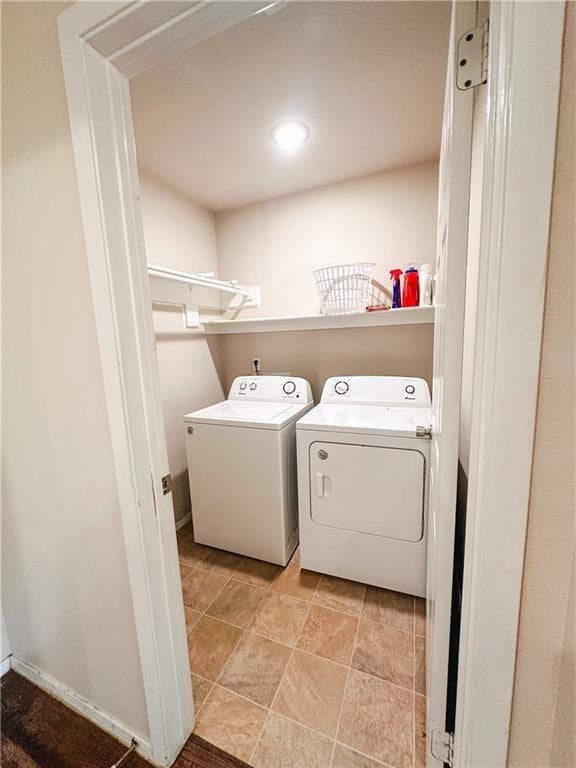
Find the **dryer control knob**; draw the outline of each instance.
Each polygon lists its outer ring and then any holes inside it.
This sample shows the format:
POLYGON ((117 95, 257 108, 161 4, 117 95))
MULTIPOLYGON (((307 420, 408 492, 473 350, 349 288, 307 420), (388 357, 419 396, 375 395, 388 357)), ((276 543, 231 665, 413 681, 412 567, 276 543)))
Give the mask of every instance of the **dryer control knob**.
POLYGON ((338 381, 334 386, 334 390, 337 394, 342 395, 346 394, 349 390, 349 385, 347 382, 343 381, 338 381))
POLYGON ((407 385, 405 388, 405 392, 410 395, 414 394, 415 392, 415 387, 412 385, 407 385))
POLYGON ((239 386, 240 390, 245 390, 247 385, 246 382, 241 382, 239 386))
POLYGON ((286 381, 283 385, 283 390, 285 394, 290 395, 294 393, 296 389, 296 385, 295 382, 291 381, 286 381))
POLYGON ((250 385, 250 390, 254 391, 257 387, 257 384, 254 382, 253 381, 250 385))

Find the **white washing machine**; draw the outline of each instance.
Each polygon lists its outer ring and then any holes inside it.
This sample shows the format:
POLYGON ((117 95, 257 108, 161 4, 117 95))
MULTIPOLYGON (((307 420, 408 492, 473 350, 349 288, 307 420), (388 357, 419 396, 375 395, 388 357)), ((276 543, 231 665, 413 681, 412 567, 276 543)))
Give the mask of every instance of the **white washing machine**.
POLYGON ((314 405, 309 382, 300 378, 262 375, 238 377, 234 380, 227 400, 185 416, 187 456, 195 540, 200 543, 281 565, 287 563, 298 543, 297 481, 296 464, 295 422, 314 405))
POLYGON ((301 564, 304 568, 414 595, 425 596, 427 514, 431 416, 431 399, 427 383, 423 379, 396 377, 336 377, 326 380, 320 403, 297 423, 297 435, 301 564))

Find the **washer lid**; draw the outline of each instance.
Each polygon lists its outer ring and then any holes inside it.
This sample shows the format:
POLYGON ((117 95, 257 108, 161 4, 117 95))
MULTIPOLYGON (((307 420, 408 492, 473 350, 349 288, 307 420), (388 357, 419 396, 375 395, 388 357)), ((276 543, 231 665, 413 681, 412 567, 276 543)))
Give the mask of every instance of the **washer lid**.
POLYGON ((281 429, 287 424, 302 415, 309 406, 305 405, 294 405, 280 402, 236 401, 227 400, 192 413, 188 414, 184 417, 185 422, 212 424, 224 426, 236 426, 273 429, 281 429))
POLYGON ((416 438, 416 427, 423 427, 427 429, 431 427, 431 409, 411 407, 405 408, 370 405, 332 405, 320 404, 310 411, 297 422, 297 429, 302 430, 337 432, 406 437, 416 438))

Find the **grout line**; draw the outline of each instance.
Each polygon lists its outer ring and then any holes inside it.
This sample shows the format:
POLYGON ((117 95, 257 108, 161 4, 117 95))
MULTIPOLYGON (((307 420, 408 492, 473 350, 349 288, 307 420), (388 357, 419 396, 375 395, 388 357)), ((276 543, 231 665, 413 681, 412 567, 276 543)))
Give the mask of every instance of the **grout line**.
MULTIPOLYGON (((324 738, 335 742, 335 744, 342 746, 349 750, 365 757, 386 768, 394 768, 390 764, 385 763, 370 755, 337 739, 333 739, 326 734, 294 719, 288 715, 272 710, 236 691, 229 689, 217 682, 210 681, 198 675, 194 675, 211 684, 212 688, 217 687, 229 694, 236 696, 249 704, 253 705, 267 712, 278 716, 292 723, 324 738)), ((202 708, 209 694, 205 698, 201 706, 202 708)), ((252 759, 254 752, 253 752, 250 759, 252 759)), ((259 736, 256 743, 257 746, 259 736)))
MULTIPOLYGON (((362 608, 358 614, 340 609, 320 602, 314 602, 314 598, 316 594, 317 588, 314 594, 310 601, 305 599, 288 593, 276 592, 278 594, 284 594, 293 599, 306 603, 313 602, 314 605, 343 615, 359 619, 390 628, 402 633, 410 635, 416 634, 420 637, 426 638, 425 636, 415 632, 415 617, 413 616, 412 629, 411 631, 403 629, 393 624, 362 617, 362 608)), ((294 564, 300 565, 291 561, 285 566, 278 566, 282 569, 274 579, 270 582, 270 586, 265 587, 242 579, 236 574, 242 563, 240 563, 235 571, 231 574, 230 579, 251 586, 258 587, 264 589, 268 592, 273 591, 273 586, 285 570, 290 565, 294 564)), ((202 567, 205 561, 204 559, 194 565, 194 571, 198 568, 205 572, 216 573, 216 575, 223 575, 210 569, 202 567)), ((362 605, 364 604, 366 592, 368 586, 359 582, 351 582, 364 586, 364 594, 362 600, 362 605)), ((317 572, 321 577, 318 587, 324 575, 317 572)), ((253 559, 253 558, 246 557, 242 560, 253 559)), ((185 577, 187 578, 192 574, 189 574, 185 577)))
POLYGON ((367 589, 365 584, 359 615, 357 619, 357 623, 351 650, 348 666, 345 684, 340 705, 334 740, 331 757, 330 764, 332 766, 334 759, 337 740, 340 728, 343 709, 348 687, 349 680, 352 668, 352 664, 357 643, 357 639, 360 626, 361 619, 363 612, 367 589))
MULTIPOLYGON (((214 682, 214 685, 218 684, 221 677, 230 660, 235 653, 248 631, 248 627, 242 628, 221 619, 209 616, 209 618, 213 618, 214 620, 221 621, 226 624, 240 630, 240 634, 236 643, 224 663, 214 682)), ((222 589, 210 604, 206 608, 203 615, 207 615, 206 612, 229 583, 233 580, 233 576, 237 571, 245 560, 251 558, 242 558, 235 571, 230 576, 226 583, 222 587, 222 589)), ((280 573, 276 578, 272 580, 262 599, 251 620, 255 617, 272 588, 272 585, 280 573)), ((224 686, 220 686, 226 690, 230 690, 224 686)))
POLYGON ((387 763, 385 763, 374 757, 357 749, 356 747, 352 747, 341 741, 335 740, 335 746, 341 746, 352 752, 356 753, 374 762, 378 765, 384 768, 395 768, 387 763))
MULTIPOLYGON (((294 646, 291 649, 290 655, 281 677, 277 688, 269 708, 268 713, 265 719, 248 762, 251 765, 255 753, 259 743, 266 724, 272 711, 280 690, 293 657, 295 649, 301 636, 308 618, 312 604, 312 601, 316 593, 321 580, 319 578, 311 598, 300 630, 295 640, 294 646)), ((299 563, 298 564, 301 571, 302 569, 299 563)), ((313 728, 312 731, 316 732, 313 728)))
MULTIPOLYGON (((316 596, 322 580, 322 573, 309 601, 286 593, 278 592, 274 594, 286 594, 291 598, 307 604, 307 609, 302 626, 293 646, 271 638, 251 629, 251 624, 261 609, 267 597, 274 591, 273 587, 289 565, 296 564, 302 570, 301 565, 291 559, 265 587, 241 580, 236 575, 243 562, 252 558, 243 557, 234 571, 232 571, 219 591, 203 611, 187 606, 201 614, 198 620, 204 615, 214 620, 219 621, 241 631, 237 642, 227 658, 215 681, 210 681, 200 675, 193 674, 211 684, 211 688, 196 712, 196 722, 215 685, 267 711, 264 720, 248 762, 251 765, 263 732, 284 681, 287 671, 296 650, 319 659, 333 663, 342 668, 347 668, 346 680, 339 711, 335 734, 332 738, 315 729, 278 712, 274 713, 295 724, 332 741, 332 746, 330 766, 333 762, 337 743, 376 762, 386 768, 391 768, 387 764, 383 763, 372 756, 361 752, 337 739, 350 676, 353 669, 351 665, 357 645, 358 634, 367 592, 367 585, 363 585, 364 589, 359 614, 354 614, 314 602, 316 596), (271 703, 268 708, 220 684, 219 680, 233 655, 247 632, 272 642, 276 642, 290 649, 290 655, 271 703), (347 665, 334 661, 297 647, 313 605, 350 617, 356 618, 357 624, 351 654, 347 665), (231 581, 262 589, 264 593, 262 600, 246 627, 240 627, 225 620, 211 616, 206 612, 220 596, 231 581)), ((412 609, 413 629, 411 633, 389 624, 377 622, 372 623, 387 627, 412 636, 413 652, 413 689, 408 689, 377 676, 360 670, 355 670, 362 674, 408 692, 412 694, 413 752, 413 768, 415 768, 415 736, 416 732, 415 715, 415 672, 416 656, 415 652, 416 636, 416 601, 412 598, 413 605, 412 609)), ((195 564, 186 578, 195 570, 200 569, 205 572, 215 572, 208 568, 201 568, 208 556, 205 559, 195 564)))
MULTIPOLYGON (((260 611, 267 596, 272 592, 272 588, 267 589, 260 604, 246 627, 242 627, 222 618, 213 616, 207 613, 209 609, 218 598, 229 582, 236 581, 231 575, 203 612, 189 605, 185 606, 202 614, 187 635, 191 632, 203 616, 227 625, 244 633, 248 632, 263 639, 282 645, 292 651, 296 649, 304 653, 332 663, 344 668, 353 670, 399 689, 412 693, 415 688, 409 688, 363 670, 357 670, 351 666, 352 660, 356 646, 357 636, 361 620, 391 629, 414 637, 413 633, 410 633, 393 626, 376 622, 334 609, 329 609, 348 617, 356 618, 358 622, 353 646, 349 662, 345 664, 298 647, 297 643, 300 638, 304 625, 300 631, 294 645, 285 642, 268 636, 254 629, 252 623, 260 611)), ((305 624, 312 607, 325 607, 315 603, 278 592, 273 594, 283 595, 308 605, 308 610, 303 624, 305 624)), ((236 650, 236 645, 232 653, 236 650)), ((232 654, 227 658, 227 662, 232 654)))

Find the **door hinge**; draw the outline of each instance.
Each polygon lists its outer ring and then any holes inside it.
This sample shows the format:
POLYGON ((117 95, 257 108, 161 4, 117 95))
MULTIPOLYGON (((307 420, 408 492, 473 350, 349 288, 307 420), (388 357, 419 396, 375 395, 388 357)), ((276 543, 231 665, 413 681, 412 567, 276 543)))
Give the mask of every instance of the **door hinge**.
POLYGON ((489 19, 486 19, 483 25, 470 30, 463 34, 458 41, 456 69, 456 82, 458 90, 468 90, 487 82, 488 71, 489 19))
POLYGON ((432 429, 429 427, 417 426, 416 429, 416 436, 420 438, 426 438, 431 439, 432 433, 432 429))
POLYGON ((163 476, 161 480, 163 495, 166 495, 171 492, 172 488, 171 487, 171 476, 172 475, 168 474, 164 476, 163 476))
POLYGON ((431 752, 434 757, 449 766, 453 766, 453 749, 454 735, 451 733, 436 730, 432 730, 431 737, 431 752))

